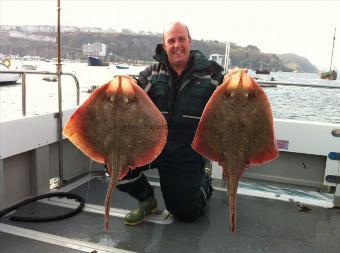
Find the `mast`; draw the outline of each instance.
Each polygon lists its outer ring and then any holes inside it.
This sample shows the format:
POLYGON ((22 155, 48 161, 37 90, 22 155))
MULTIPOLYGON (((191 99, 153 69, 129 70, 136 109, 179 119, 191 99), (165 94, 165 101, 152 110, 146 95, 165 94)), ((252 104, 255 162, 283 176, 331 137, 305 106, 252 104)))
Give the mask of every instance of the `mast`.
POLYGON ((335 28, 333 40, 333 43, 331 56, 330 71, 332 70, 332 64, 333 54, 335 41, 336 27, 335 28))
POLYGON ((227 73, 228 71, 229 66, 230 62, 229 64, 230 47, 230 42, 225 41, 227 42, 225 42, 226 47, 225 50, 224 65, 224 73, 227 73))

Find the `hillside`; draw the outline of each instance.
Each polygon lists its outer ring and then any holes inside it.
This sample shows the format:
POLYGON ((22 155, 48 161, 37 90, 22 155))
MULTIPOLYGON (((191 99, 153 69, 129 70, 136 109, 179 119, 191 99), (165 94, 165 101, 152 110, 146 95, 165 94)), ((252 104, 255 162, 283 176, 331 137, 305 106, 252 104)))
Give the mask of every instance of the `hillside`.
POLYGON ((309 60, 307 58, 299 56, 295 54, 280 54, 279 57, 280 59, 288 68, 295 69, 300 72, 317 72, 316 67, 310 64, 309 60), (304 66, 303 70, 302 68, 301 70, 301 66, 304 66))
MULTIPOLYGON (((73 33, 62 33, 61 38, 62 57, 70 59, 79 59, 86 60, 86 58, 82 53, 82 44, 98 42, 107 44, 107 61, 116 62, 142 62, 144 63, 153 61, 152 57, 157 43, 160 43, 162 39, 160 35, 146 35, 122 33, 96 33, 77 32, 73 33)), ((235 66, 246 68, 256 69, 265 68, 271 71, 288 71, 311 72, 318 72, 317 68, 304 57, 293 54, 270 54, 262 52, 256 46, 250 45, 246 47, 242 47, 232 42, 231 47, 230 55, 232 67, 235 66)), ((1 32, 0 49, 0 53, 7 55, 9 54, 22 56, 29 55, 34 55, 48 58, 52 58, 56 57, 55 42, 35 41, 22 38, 10 37, 9 33, 1 32)), ((217 41, 193 40, 192 48, 199 50, 208 57, 211 54, 224 54, 225 48, 225 44, 217 41)), ((44 33, 44 36, 56 37, 54 33, 48 34, 44 33)))

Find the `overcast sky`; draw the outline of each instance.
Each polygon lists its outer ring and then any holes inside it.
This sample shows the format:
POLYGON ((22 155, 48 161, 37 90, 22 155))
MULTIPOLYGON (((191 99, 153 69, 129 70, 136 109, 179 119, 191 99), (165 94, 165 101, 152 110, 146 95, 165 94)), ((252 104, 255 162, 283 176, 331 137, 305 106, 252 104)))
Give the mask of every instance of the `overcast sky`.
MULTIPOLYGON (((140 0, 135 1, 129 0, 122 1, 114 0, 61 0, 61 25, 89 26, 107 28, 112 28, 118 30, 125 28, 137 31, 163 32, 165 25, 172 21, 179 20, 187 24, 194 39, 209 39, 223 41, 232 41, 242 46, 255 45, 263 52, 270 53, 294 53, 307 58, 320 69, 328 69, 330 64, 332 42, 335 26, 338 29, 333 62, 336 67, 340 69, 340 0, 326 1, 307 0, 301 1, 288 0, 284 1, 271 0, 261 1, 256 0, 248 1, 230 1, 226 0, 214 1, 193 0, 185 1, 176 0, 171 1, 155 0, 148 1, 140 0)), ((57 0, 0 0, 0 24, 7 25, 56 25, 57 19, 57 0)))

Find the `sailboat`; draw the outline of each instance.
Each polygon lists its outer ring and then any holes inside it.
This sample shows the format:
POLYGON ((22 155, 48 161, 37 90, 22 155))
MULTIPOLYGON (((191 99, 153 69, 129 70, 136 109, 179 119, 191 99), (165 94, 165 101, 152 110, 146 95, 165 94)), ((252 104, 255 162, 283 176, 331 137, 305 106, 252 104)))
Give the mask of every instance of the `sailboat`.
POLYGON ((321 79, 332 80, 336 80, 337 78, 337 73, 335 69, 332 70, 332 66, 333 54, 335 41, 336 27, 335 29, 333 40, 333 42, 331 58, 330 68, 329 71, 321 72, 320 77, 321 79))

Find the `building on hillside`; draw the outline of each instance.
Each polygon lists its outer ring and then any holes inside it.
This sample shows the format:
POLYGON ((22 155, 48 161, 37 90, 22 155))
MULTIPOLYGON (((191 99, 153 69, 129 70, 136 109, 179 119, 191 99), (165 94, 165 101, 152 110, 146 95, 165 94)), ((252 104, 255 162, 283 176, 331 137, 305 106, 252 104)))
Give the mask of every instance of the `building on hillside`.
POLYGON ((95 42, 97 43, 91 43, 83 44, 83 54, 87 56, 93 56, 104 57, 106 56, 107 48, 106 44, 102 43, 101 43, 95 42))
POLYGON ((103 33, 103 29, 102 28, 94 27, 83 27, 79 28, 80 33, 81 32, 92 33, 103 33))
POLYGON ((4 25, 0 25, 0 31, 7 31, 16 30, 17 27, 16 26, 4 25))
POLYGON ((61 32, 71 32, 69 33, 75 32, 79 32, 80 30, 78 27, 74 26, 61 26, 61 32))
POLYGON ((33 33, 35 32, 48 33, 52 33, 56 32, 56 28, 55 26, 43 25, 23 25, 21 28, 22 31, 25 32, 29 32, 33 33))

